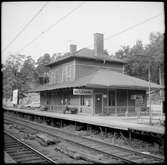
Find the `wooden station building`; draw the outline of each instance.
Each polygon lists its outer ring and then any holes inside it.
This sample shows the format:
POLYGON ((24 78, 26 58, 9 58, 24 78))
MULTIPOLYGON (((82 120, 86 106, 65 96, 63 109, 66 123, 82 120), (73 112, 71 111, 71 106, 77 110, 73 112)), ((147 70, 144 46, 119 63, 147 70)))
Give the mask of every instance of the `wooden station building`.
MULTIPOLYGON (((129 115, 136 114, 136 99, 138 96, 143 107, 146 107, 147 98, 146 95, 149 85, 148 81, 129 76, 124 73, 124 68, 125 62, 121 60, 117 59, 111 57, 105 53, 104 48, 103 34, 95 33, 94 36, 94 50, 85 48, 78 50, 76 45, 70 45, 70 51, 63 56, 59 58, 54 62, 47 65, 50 68, 48 74, 49 81, 46 83, 33 90, 33 92, 40 92, 40 104, 48 107, 48 111, 51 111, 59 113, 63 113, 66 106, 71 107, 77 108, 77 114, 86 114, 93 115, 97 114, 110 115, 129 115)), ((151 89, 159 89, 162 87, 159 85, 151 82, 151 89)))

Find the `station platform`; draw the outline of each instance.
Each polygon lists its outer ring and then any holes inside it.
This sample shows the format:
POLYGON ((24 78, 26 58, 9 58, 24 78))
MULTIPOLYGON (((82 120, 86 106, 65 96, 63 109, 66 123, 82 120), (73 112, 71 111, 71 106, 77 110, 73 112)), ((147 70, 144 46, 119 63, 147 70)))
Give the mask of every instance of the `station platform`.
POLYGON ((4 163, 7 164, 5 163, 9 164, 7 163, 11 164, 16 163, 16 161, 12 159, 10 155, 6 152, 4 152, 4 163))
POLYGON ((81 114, 63 114, 52 112, 36 110, 29 110, 13 108, 3 108, 8 110, 20 112, 28 114, 32 114, 40 116, 44 116, 53 118, 57 118, 67 120, 74 121, 82 123, 84 123, 111 128, 123 130, 132 130, 150 133, 152 133, 164 135, 165 133, 165 127, 161 125, 152 125, 140 123, 140 120, 142 119, 137 119, 137 117, 125 117, 107 116, 89 116, 81 114))

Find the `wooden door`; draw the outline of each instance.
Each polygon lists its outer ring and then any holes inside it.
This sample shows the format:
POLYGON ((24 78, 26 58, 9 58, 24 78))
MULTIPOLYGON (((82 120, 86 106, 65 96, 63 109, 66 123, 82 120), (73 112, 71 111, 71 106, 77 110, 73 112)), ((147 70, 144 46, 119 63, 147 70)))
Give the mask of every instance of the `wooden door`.
POLYGON ((96 94, 95 97, 95 113, 102 113, 102 94, 96 94))

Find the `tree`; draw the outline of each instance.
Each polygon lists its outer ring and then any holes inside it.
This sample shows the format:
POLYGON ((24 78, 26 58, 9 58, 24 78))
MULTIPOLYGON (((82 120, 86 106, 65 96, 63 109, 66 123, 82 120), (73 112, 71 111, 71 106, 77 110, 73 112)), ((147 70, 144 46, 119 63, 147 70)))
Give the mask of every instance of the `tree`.
POLYGON ((161 72, 164 72, 163 67, 164 69, 164 35, 158 32, 156 33, 151 33, 150 36, 150 45, 149 43, 146 47, 146 54, 149 56, 153 58, 151 66, 151 72, 152 78, 155 82, 159 82, 158 68, 159 69, 162 65, 162 69, 161 72))
POLYGON ((49 54, 47 53, 46 53, 41 57, 39 57, 36 64, 37 64, 37 66, 35 70, 36 78, 36 82, 39 83, 40 83, 40 77, 42 76, 44 80, 45 78, 44 82, 46 79, 46 82, 48 82, 48 78, 46 73, 49 71, 49 67, 45 66, 48 64, 52 62, 52 60, 49 54))
POLYGON ((20 88, 20 97, 24 97, 24 93, 28 91, 30 89, 31 89, 32 86, 34 82, 35 78, 35 61, 30 57, 32 56, 28 56, 26 60, 25 60, 23 65, 20 71, 19 77, 22 84, 22 86, 20 88))
POLYGON ((125 66, 125 72, 130 75, 133 76, 143 79, 148 80, 148 69, 149 65, 148 64, 151 59, 151 81, 157 83, 159 82, 159 77, 158 72, 159 66, 164 64, 164 43, 163 45, 164 38, 163 34, 159 33, 151 33, 150 36, 150 43, 144 46, 141 41, 137 41, 135 45, 131 47, 127 46, 122 46, 120 50, 118 50, 115 54, 116 57, 120 59, 126 60, 127 64, 125 66), (138 56, 137 58, 137 54, 138 55, 148 56, 148 58, 142 58, 142 56, 138 56))
POLYGON ((116 52, 115 55, 118 59, 126 59, 131 55, 130 48, 129 46, 121 46, 121 49, 116 52))
POLYGON ((49 68, 45 66, 51 62, 51 58, 49 54, 47 53, 46 53, 41 57, 39 57, 36 64, 37 64, 36 71, 38 75, 39 76, 45 73, 46 72, 48 72, 49 68))
POLYGON ((24 56, 26 55, 22 55, 18 54, 19 55, 10 55, 5 64, 2 71, 3 79, 3 97, 6 98, 12 98, 12 91, 15 89, 20 89, 21 85, 22 87, 22 82, 20 80, 20 70, 26 57, 24 56))

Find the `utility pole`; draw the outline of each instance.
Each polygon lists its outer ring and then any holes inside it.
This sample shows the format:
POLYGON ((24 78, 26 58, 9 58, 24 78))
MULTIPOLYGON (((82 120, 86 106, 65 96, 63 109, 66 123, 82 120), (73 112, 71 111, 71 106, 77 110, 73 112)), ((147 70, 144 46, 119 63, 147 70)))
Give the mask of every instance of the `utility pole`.
POLYGON ((152 124, 152 118, 151 103, 151 59, 152 59, 154 58, 149 56, 143 55, 142 55, 138 54, 140 55, 135 55, 133 56, 140 57, 148 58, 149 62, 148 73, 148 80, 149 82, 148 81, 149 95, 149 124, 152 124))
MULTIPOLYGON (((164 64, 160 63, 159 68, 159 84, 163 86, 164 86, 164 72, 163 65, 164 64)), ((163 102, 164 104, 164 91, 162 88, 160 91, 161 105, 161 119, 163 117, 164 107, 163 102)))
POLYGON ((148 72, 149 86, 149 124, 152 124, 152 117, 151 104, 151 82, 150 84, 151 78, 151 62, 149 59, 149 65, 148 72))

